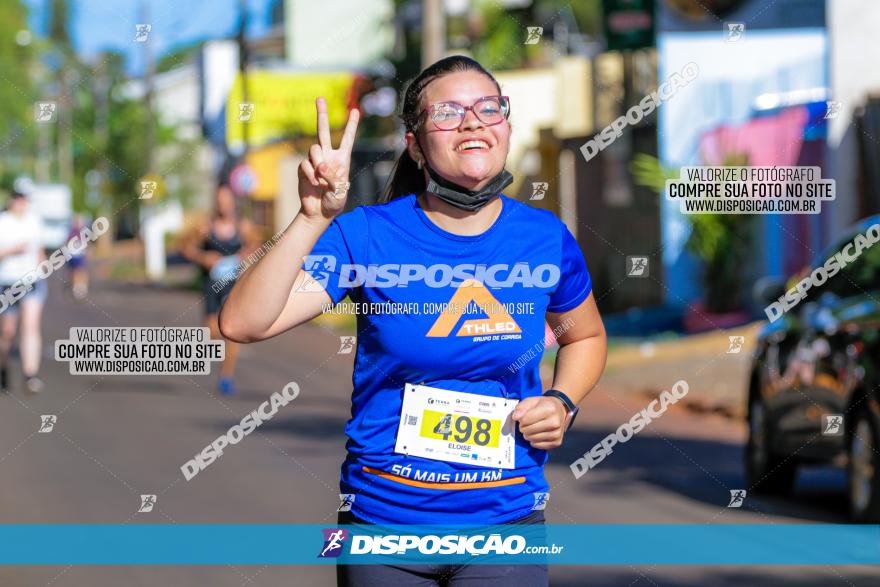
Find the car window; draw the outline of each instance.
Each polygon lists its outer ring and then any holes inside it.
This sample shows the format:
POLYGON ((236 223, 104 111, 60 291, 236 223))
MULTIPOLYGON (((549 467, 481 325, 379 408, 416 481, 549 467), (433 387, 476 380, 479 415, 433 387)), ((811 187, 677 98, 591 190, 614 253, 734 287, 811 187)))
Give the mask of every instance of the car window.
POLYGON ((842 287, 851 295, 857 295, 876 292, 880 289, 880 247, 872 246, 863 250, 861 255, 841 271, 842 279, 836 281, 846 282, 842 287))
MULTIPOLYGON (((880 296, 880 256, 880 246, 871 246, 863 250, 861 255, 849 263, 820 286, 811 288, 808 293, 806 301, 816 301, 822 294, 829 292, 839 297, 843 298, 869 294, 880 296)), ((822 260, 832 257, 850 243, 855 235, 853 233, 852 237, 842 240, 833 247, 829 248, 824 254, 828 255, 822 260)), ((849 252, 855 252, 851 247, 849 252)))

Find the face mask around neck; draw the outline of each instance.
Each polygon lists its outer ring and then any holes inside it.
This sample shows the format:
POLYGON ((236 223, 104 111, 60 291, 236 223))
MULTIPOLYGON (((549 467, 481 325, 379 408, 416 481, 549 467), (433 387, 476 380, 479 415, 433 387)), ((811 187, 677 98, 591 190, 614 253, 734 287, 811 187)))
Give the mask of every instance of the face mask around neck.
POLYGON ((472 211, 478 210, 484 206, 504 188, 512 183, 513 177, 505 168, 480 190, 476 191, 465 188, 440 176, 428 164, 427 169, 430 178, 426 190, 448 203, 463 210, 472 211))

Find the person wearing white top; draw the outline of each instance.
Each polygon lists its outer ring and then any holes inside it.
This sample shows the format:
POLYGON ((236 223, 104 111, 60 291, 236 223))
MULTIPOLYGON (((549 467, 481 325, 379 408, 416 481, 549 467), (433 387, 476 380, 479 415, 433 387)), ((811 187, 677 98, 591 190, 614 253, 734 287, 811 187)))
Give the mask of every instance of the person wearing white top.
MULTIPOLYGON (((5 391, 9 390, 8 358, 15 339, 19 314, 21 323, 20 353, 26 390, 35 393, 41 391, 44 385, 38 376, 40 364, 42 343, 41 336, 41 320, 47 289, 45 281, 39 278, 30 285, 30 289, 14 303, 9 303, 0 314, 0 390, 5 391)), ((42 241, 42 220, 35 214, 30 212, 28 200, 24 194, 13 190, 9 199, 6 210, 0 214, 0 295, 35 269, 45 258, 42 241)))

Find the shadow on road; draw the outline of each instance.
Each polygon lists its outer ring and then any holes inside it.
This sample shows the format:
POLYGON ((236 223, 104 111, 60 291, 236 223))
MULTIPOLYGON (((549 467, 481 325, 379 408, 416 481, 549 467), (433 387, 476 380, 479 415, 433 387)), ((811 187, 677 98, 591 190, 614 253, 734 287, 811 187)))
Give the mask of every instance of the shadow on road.
POLYGON ((176 395, 180 393, 180 388, 179 384, 172 381, 163 381, 155 378, 143 379, 132 377, 127 378, 123 377, 103 376, 96 384, 86 381, 86 387, 92 391, 89 392, 104 393, 144 393, 152 395, 159 394, 165 394, 176 395))
MULTIPOLYGON (((337 450, 345 444, 345 430, 346 418, 340 417, 309 414, 282 418, 276 417, 275 419, 263 422, 258 429, 260 433, 288 436, 300 440, 308 440, 320 442, 334 441, 327 445, 337 450)), ((212 419, 205 419, 201 421, 202 428, 210 429, 219 435, 224 434, 233 426, 239 423, 241 419, 231 416, 222 420, 212 419)))
MULTIPOLYGON (((634 437, 626 443, 615 445, 603 461, 576 481, 568 467, 612 431, 586 431, 573 429, 567 433, 565 444, 552 452, 548 467, 566 468, 565 474, 586 494, 597 491, 637 499, 644 493, 637 482, 648 483, 711 506, 726 509, 732 489, 747 489, 743 467, 743 447, 738 444, 697 439, 667 438, 646 435, 634 437), (595 475, 603 471, 613 471, 614 475, 595 475)), ((750 493, 742 509, 758 513, 825 522, 847 522, 844 472, 830 468, 816 469, 802 468, 794 495, 787 499, 764 496, 750 493)))

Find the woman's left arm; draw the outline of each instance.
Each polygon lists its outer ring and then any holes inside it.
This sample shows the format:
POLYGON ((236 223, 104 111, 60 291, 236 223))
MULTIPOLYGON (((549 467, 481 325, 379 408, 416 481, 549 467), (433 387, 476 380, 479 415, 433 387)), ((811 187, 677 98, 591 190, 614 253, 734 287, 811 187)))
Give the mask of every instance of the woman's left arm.
MULTIPOLYGON (((605 330, 592 293, 576 308, 560 313, 547 312, 547 321, 550 327, 557 335, 557 341, 560 346, 556 359, 552 388, 563 392, 576 404, 580 403, 595 386, 604 370, 607 354, 607 342, 605 330)), ((567 412, 562 401, 554 397, 538 396, 523 399, 514 411, 513 419, 518 422, 525 439, 535 448, 547 450, 560 447, 567 425, 567 412)))

